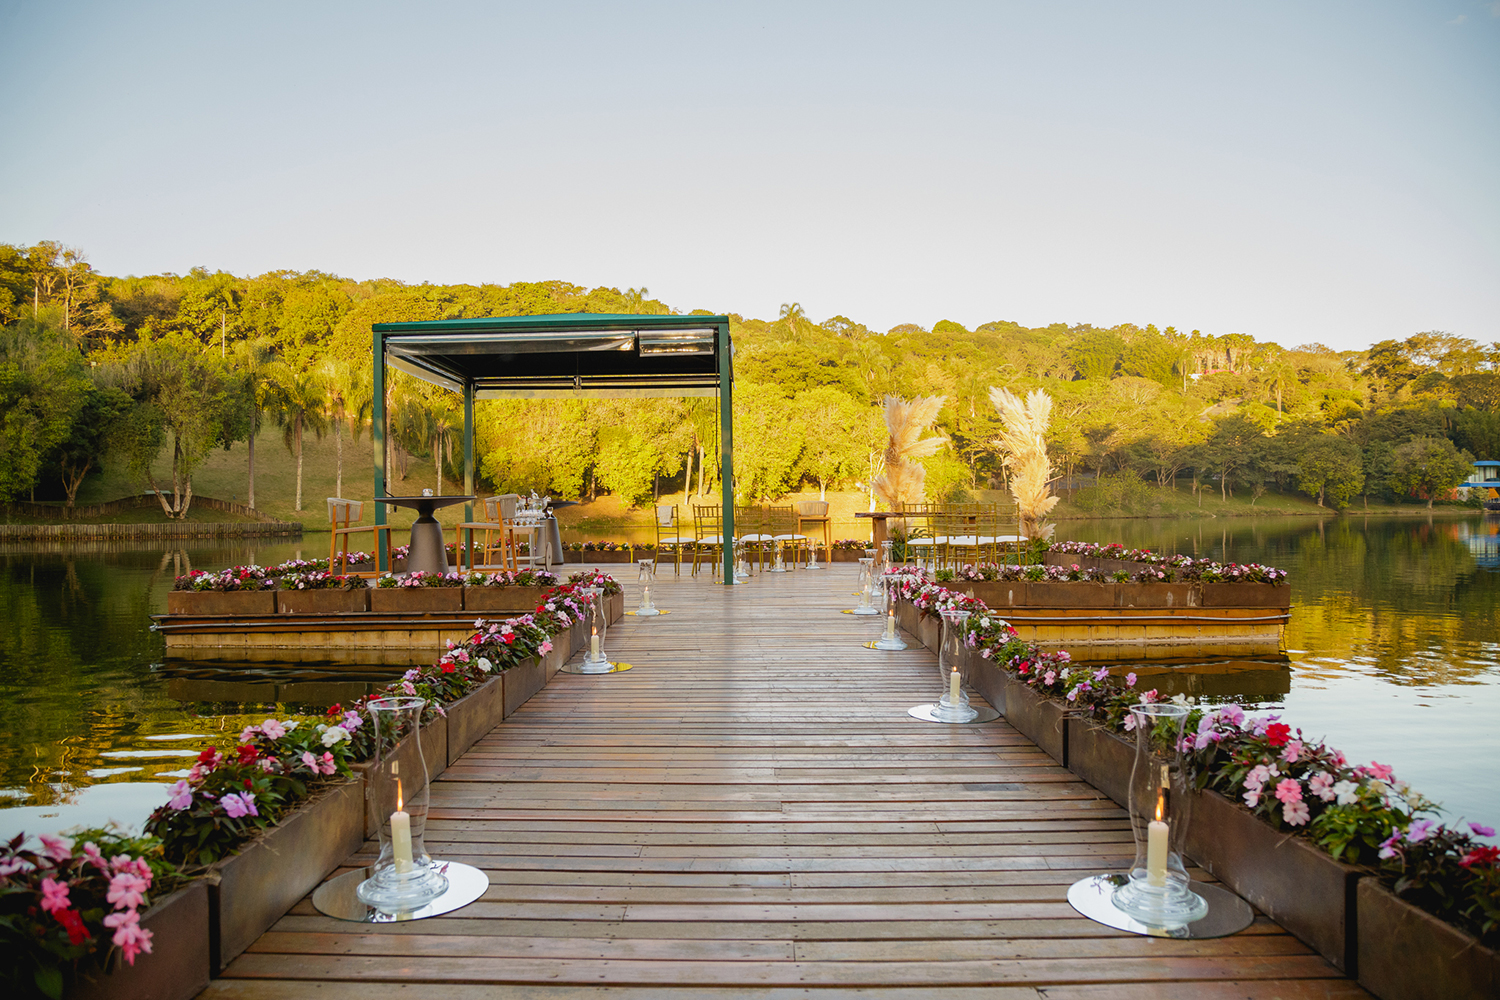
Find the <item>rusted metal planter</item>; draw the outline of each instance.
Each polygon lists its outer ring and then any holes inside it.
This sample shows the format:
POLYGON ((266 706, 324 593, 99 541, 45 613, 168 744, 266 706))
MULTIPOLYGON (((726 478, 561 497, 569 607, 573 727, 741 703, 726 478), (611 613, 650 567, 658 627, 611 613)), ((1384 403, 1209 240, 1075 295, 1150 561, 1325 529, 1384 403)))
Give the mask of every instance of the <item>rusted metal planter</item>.
POLYGON ((1282 585, 1278 586, 1262 583, 1229 583, 1200 583, 1202 594, 1202 606, 1213 608, 1227 607, 1248 608, 1285 609, 1290 607, 1291 587, 1282 585))
POLYGON ((509 612, 513 614, 532 614, 541 603, 545 589, 537 587, 498 587, 480 586, 462 588, 464 611, 499 612, 509 612))
POLYGON ((207 986, 210 978, 210 920, 209 887, 206 881, 200 880, 191 883, 158 901, 140 917, 140 925, 153 933, 152 953, 138 956, 133 966, 122 963, 110 972, 96 974, 92 980, 79 980, 64 996, 70 1000, 189 1000, 207 986))
MULTIPOLYGON (((447 718, 439 717, 429 722, 424 722, 420 729, 421 753, 426 766, 429 781, 444 771, 448 763, 448 752, 447 718)), ((369 794, 369 775, 374 767, 374 761, 364 761, 353 765, 354 772, 362 781, 364 790, 361 794, 365 800, 363 837, 367 838, 375 836, 382 818, 376 812, 374 803, 369 794)), ((412 738, 409 734, 387 755, 396 757, 402 773, 411 773, 415 766, 417 753, 412 738)))
POLYGON ((505 713, 504 672, 496 674, 462 698, 446 707, 446 760, 451 764, 503 720, 505 713))
POLYGON ((1129 785, 1136 752, 1134 743, 1111 732, 1082 717, 1070 715, 1067 719, 1067 762, 1070 770, 1121 806, 1128 808, 1129 785))
POLYGON ((1471 936, 1398 897, 1372 877, 1360 880, 1357 891, 1358 921, 1358 982, 1384 1000, 1457 1000, 1461 998, 1492 998, 1500 995, 1500 955, 1471 936))
POLYGON ((455 613, 463 610, 463 587, 396 587, 371 589, 369 593, 370 611, 380 613, 455 613))
POLYGON ((1007 677, 1004 706, 996 706, 1012 726, 1035 743, 1060 765, 1068 767, 1068 729, 1065 723, 1065 712, 1061 705, 1018 680, 1007 677))
POLYGON ((1353 975, 1357 968, 1356 887, 1366 870, 1338 862, 1310 842, 1274 828, 1238 804, 1211 790, 1194 795, 1186 850, 1188 855, 1232 890, 1316 950, 1340 970, 1353 975))
POLYGON ((212 865, 206 880, 209 890, 209 959, 215 976, 363 844, 364 782, 352 779, 321 791, 274 826, 243 846, 239 852, 212 865))
POLYGON ((174 615, 270 615, 276 613, 276 590, 257 590, 253 591, 173 591, 168 593, 167 612, 174 615))
POLYGON ((351 590, 280 590, 276 592, 276 612, 283 614, 326 614, 369 611, 369 595, 373 592, 368 588, 351 590))
POLYGON ((533 657, 524 660, 504 672, 503 717, 508 718, 528 700, 545 686, 549 678, 544 660, 533 657))

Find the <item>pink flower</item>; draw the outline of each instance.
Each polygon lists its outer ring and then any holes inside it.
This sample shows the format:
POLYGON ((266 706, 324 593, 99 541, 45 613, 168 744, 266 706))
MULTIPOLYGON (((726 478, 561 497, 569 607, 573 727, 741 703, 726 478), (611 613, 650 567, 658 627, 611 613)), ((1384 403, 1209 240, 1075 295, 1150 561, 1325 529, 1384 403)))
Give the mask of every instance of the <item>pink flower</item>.
POLYGON ((259 815, 254 803, 254 794, 248 791, 243 793, 231 793, 222 797, 221 802, 229 818, 238 818, 248 815, 255 816, 259 815))
POLYGON ((260 727, 262 732, 268 737, 275 739, 279 739, 286 735, 286 729, 280 722, 274 719, 266 719, 260 727))
POLYGON ((315 773, 318 773, 318 762, 316 757, 309 751, 304 751, 301 756, 301 760, 304 765, 315 773))
POLYGON ((1333 776, 1325 771, 1320 771, 1312 776, 1309 781, 1309 789, 1320 799, 1325 802, 1333 801, 1336 794, 1333 790, 1334 780, 1333 776))
POLYGON ((1246 791, 1242 797, 1248 807, 1255 808, 1258 804, 1262 793, 1260 787, 1257 786, 1246 791))
POLYGON ((1419 820, 1411 823, 1407 831, 1407 840, 1412 843, 1417 843, 1431 836, 1437 824, 1432 820, 1419 820))
POLYGON ((11 875, 29 868, 28 863, 18 858, 8 858, 4 859, 0 859, 0 879, 6 879, 11 875))
POLYGON ((1243 780, 1246 787, 1259 791, 1272 774, 1266 765, 1257 765, 1248 772, 1243 780))
POLYGON ((1285 802, 1283 806, 1283 819, 1290 826, 1306 825, 1310 817, 1310 812, 1308 807, 1304 802, 1300 801, 1285 802))
POLYGON ((1365 768, 1365 772, 1372 777, 1387 781, 1391 779, 1393 775, 1393 769, 1389 766, 1380 764, 1376 762, 1373 762, 1365 768))
POLYGON ((136 956, 140 953, 151 953, 152 932, 139 927, 139 915, 134 909, 117 912, 106 916, 103 921, 104 925, 115 930, 112 940, 114 944, 122 949, 122 953, 127 964, 133 964, 136 956))
POLYGON ((68 861, 72 859, 71 842, 66 839, 47 835, 40 835, 39 839, 43 846, 43 853, 50 859, 59 863, 68 861))
POLYGON ((1292 778, 1286 778, 1277 783, 1275 790, 1275 797, 1284 804, 1302 802, 1302 792, 1300 782, 1292 778))
POLYGON ((191 807, 193 799, 193 792, 188 782, 184 780, 179 780, 168 788, 169 799, 167 804, 171 809, 179 811, 191 807))
POLYGON ((980 653, 981 658, 990 659, 992 651, 988 648, 984 648, 980 653))
POLYGON ((337 764, 331 752, 325 751, 321 758, 317 763, 317 770, 325 776, 334 774, 337 770, 337 764))
POLYGON ((1123 724, 1124 728, 1127 732, 1136 730, 1137 725, 1137 721, 1134 713, 1130 713, 1126 715, 1123 724))
POLYGON ((1222 707, 1217 713, 1222 720, 1228 722, 1236 728, 1241 728, 1245 720, 1245 715, 1243 710, 1238 704, 1233 704, 1222 707))
POLYGON ((1095 682, 1100 682, 1104 680, 1110 675, 1107 667, 1102 667, 1097 671, 1096 671, 1093 678, 1095 682))
POLYGON ((41 884, 43 897, 41 903, 42 909, 50 914, 70 908, 70 904, 68 896, 69 887, 67 882, 59 882, 49 877, 44 877, 41 884))
POLYGON ((1056 672, 1052 670, 1048 670, 1044 675, 1043 680, 1046 685, 1052 685, 1056 679, 1056 672))
POLYGON ((1300 757, 1303 747, 1302 741, 1293 739, 1283 748, 1281 755, 1281 759, 1289 763, 1295 763, 1300 757))
POLYGON ((415 696, 417 692, 413 684, 408 680, 404 680, 402 683, 402 687, 405 693, 410 696, 415 696))
POLYGON ((144 880, 129 872, 122 872, 112 877, 106 899, 118 909, 126 908, 135 909, 144 902, 144 893, 148 886, 144 880))
POLYGON ((260 728, 256 726, 246 726, 239 735, 238 742, 243 744, 248 742, 260 733, 260 728))
POLYGON ((82 852, 88 862, 101 871, 107 873, 109 870, 108 864, 102 855, 96 844, 92 842, 86 842, 82 848, 82 852))
POLYGON ((1137 676, 1133 671, 1127 674, 1125 679, 1127 688, 1133 688, 1137 682, 1137 676))
POLYGON ((1494 828, 1471 822, 1467 824, 1477 836, 1492 837, 1496 834, 1494 828))

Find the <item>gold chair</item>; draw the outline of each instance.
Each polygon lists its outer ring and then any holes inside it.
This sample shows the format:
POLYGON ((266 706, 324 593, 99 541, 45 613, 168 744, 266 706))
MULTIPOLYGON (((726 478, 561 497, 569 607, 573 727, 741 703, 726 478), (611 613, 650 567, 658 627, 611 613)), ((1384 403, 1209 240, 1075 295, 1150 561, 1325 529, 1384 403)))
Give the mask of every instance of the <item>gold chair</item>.
MULTIPOLYGON (((764 564, 766 544, 772 541, 773 537, 768 531, 765 508, 761 506, 749 506, 735 505, 734 510, 734 522, 736 542, 740 546, 753 545, 760 570, 764 572, 764 564)), ((744 558, 748 566, 751 557, 745 554, 744 558)))
POLYGON ((331 536, 330 543, 329 572, 333 574, 336 557, 341 565, 339 575, 370 577, 379 576, 379 553, 384 552, 386 566, 391 567, 390 550, 390 525, 359 525, 364 502, 334 497, 329 497, 327 503, 331 536), (350 573, 348 567, 349 539, 352 535, 368 531, 372 536, 373 555, 376 560, 372 569, 350 573))
POLYGON ((658 564, 664 549, 670 547, 674 556, 675 564, 675 575, 680 575, 683 547, 694 543, 692 538, 682 536, 678 516, 678 507, 674 505, 659 505, 655 507, 656 519, 656 547, 653 562, 653 567, 658 564))
POLYGON ((721 556, 724 543, 723 528, 723 510, 721 505, 705 505, 693 504, 694 525, 692 574, 696 576, 700 559, 707 549, 713 565, 713 557, 721 556))
POLYGON ((500 568, 508 570, 518 569, 518 549, 513 522, 519 498, 519 494, 503 494, 484 499, 486 521, 461 523, 457 525, 457 539, 461 544, 466 533, 469 542, 457 558, 462 571, 466 555, 469 572, 474 572, 480 564, 490 565, 492 555, 498 550, 500 554, 500 568), (482 559, 476 559, 475 531, 483 531, 482 559))
POLYGON ((831 562, 831 519, 829 515, 830 505, 825 501, 799 501, 794 505, 796 510, 796 533, 807 538, 811 560, 808 568, 816 568, 816 548, 811 537, 805 533, 808 527, 820 529, 827 560, 831 562))
POLYGON ((797 515, 792 505, 784 506, 768 506, 767 511, 767 529, 778 547, 790 545, 791 549, 791 557, 789 561, 783 556, 782 562, 790 569, 794 569, 802 543, 808 539, 797 531, 797 515))

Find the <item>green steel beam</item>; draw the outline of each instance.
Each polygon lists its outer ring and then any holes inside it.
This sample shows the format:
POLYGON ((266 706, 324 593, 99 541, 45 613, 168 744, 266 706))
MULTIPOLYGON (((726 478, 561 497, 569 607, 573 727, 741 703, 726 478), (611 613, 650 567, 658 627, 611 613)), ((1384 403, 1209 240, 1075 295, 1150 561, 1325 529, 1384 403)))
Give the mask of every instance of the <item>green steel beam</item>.
MULTIPOLYGON (((464 490, 467 495, 475 496, 474 429, 474 409, 475 393, 473 381, 464 383, 463 395, 464 413, 464 490)), ((474 505, 471 501, 466 503, 464 521, 474 522, 474 505)))
MULTIPOLYGON (((374 481, 374 497, 386 496, 385 399, 385 385, 386 371, 383 333, 376 328, 373 332, 373 387, 372 430, 374 481)), ((387 523, 387 509, 385 504, 374 503, 375 524, 379 526, 387 523)), ((378 571, 385 572, 389 570, 385 556, 385 548, 376 543, 378 571)), ((376 533, 377 543, 379 534, 378 529, 376 533)))
POLYGON ((734 485, 732 456, 733 450, 732 430, 733 424, 732 364, 729 328, 727 321, 718 326, 719 382, 721 434, 722 550, 725 585, 734 585, 734 485))

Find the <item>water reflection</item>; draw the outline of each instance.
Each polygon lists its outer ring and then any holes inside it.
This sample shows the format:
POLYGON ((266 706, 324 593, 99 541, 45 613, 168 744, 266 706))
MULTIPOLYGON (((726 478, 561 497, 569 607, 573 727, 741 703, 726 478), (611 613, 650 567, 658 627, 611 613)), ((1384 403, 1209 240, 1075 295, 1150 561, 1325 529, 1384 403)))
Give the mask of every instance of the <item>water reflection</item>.
MULTIPOLYGON (((1357 760, 1380 759, 1457 815, 1500 821, 1500 795, 1485 763, 1500 754, 1500 732, 1492 722, 1500 708, 1500 522, 1476 515, 1441 518, 1220 519, 1197 522, 1134 520, 1062 523, 1060 536, 1281 566, 1291 571, 1294 589, 1286 656, 1159 661, 1125 666, 1162 691, 1283 708, 1310 736, 1326 737, 1357 760)), ((0 622, 10 639, 0 651, 0 693, 10 710, 0 715, 0 836, 118 820, 135 823, 164 798, 162 789, 186 771, 194 747, 270 715, 312 711, 359 696, 405 667, 405 662, 346 665, 322 660, 277 664, 251 660, 165 661, 160 638, 149 631, 149 614, 162 611, 175 573, 247 562, 270 563, 302 555, 300 543, 260 544, 205 542, 170 551, 135 543, 0 549, 0 622)))

